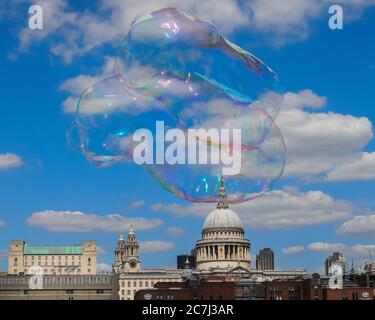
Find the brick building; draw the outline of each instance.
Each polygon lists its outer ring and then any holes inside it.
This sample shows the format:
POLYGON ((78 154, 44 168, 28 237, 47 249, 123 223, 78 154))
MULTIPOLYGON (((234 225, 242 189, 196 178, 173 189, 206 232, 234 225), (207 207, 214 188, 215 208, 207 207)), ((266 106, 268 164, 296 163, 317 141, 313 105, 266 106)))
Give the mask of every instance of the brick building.
POLYGON ((185 282, 173 282, 157 283, 154 288, 141 290, 137 291, 135 295, 135 300, 235 300, 235 283, 233 282, 225 281, 225 279, 209 279, 197 280, 189 280, 185 282))

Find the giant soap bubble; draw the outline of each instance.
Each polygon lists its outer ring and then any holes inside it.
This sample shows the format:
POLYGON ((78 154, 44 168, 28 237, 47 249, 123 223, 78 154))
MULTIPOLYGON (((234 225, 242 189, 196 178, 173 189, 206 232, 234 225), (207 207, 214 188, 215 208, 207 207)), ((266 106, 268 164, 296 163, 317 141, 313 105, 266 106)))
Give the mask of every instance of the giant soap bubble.
POLYGON ((113 75, 99 81, 83 93, 77 106, 76 118, 67 133, 69 144, 96 166, 104 167, 119 163, 141 163, 162 187, 182 198, 194 202, 216 202, 221 178, 225 181, 228 202, 235 203, 247 201, 260 196, 270 189, 281 176, 284 168, 286 150, 282 135, 275 121, 280 107, 274 98, 282 92, 279 79, 271 69, 255 56, 232 43, 222 36, 212 24, 190 16, 175 8, 165 8, 136 18, 121 43, 113 75))

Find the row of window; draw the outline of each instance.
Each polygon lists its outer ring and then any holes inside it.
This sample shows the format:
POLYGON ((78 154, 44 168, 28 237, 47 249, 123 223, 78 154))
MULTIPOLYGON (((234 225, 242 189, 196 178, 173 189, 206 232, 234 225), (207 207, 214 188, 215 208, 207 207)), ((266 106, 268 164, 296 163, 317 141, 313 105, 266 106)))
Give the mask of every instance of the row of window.
MULTIPOLYGON (((14 258, 14 266, 18 266, 18 258, 14 258)), ((34 256, 30 256, 32 257, 31 259, 32 261, 28 264, 34 266, 34 256)), ((90 257, 88 257, 87 262, 90 267, 92 262, 90 257)), ((65 266, 69 265, 68 264, 68 256, 65 256, 65 266)), ((24 262, 24 266, 26 266, 28 265, 27 260, 31 260, 26 258, 25 256, 24 262)), ((38 265, 41 266, 41 256, 38 256, 38 265)), ((48 265, 48 260, 46 255, 44 265, 48 265)), ((54 256, 52 256, 52 265, 54 265, 54 256)), ((81 265, 81 256, 79 256, 79 265, 81 265)), ((72 258, 72 263, 74 263, 74 260, 77 260, 73 258, 75 256, 71 256, 72 258)), ((59 257, 59 263, 61 263, 61 256, 57 256, 59 257)))
MULTIPOLYGON (((68 289, 64 291, 66 292, 65 293, 69 295, 70 295, 74 294, 74 290, 72 289, 68 289)), ((96 289, 96 294, 104 294, 104 289, 96 289)), ((29 294, 29 290, 24 290, 20 292, 24 295, 28 295, 29 294)))
MULTIPOLYGON (((43 278, 43 283, 46 285, 75 285, 98 284, 111 284, 111 277, 93 276, 82 276, 78 277, 74 276, 70 277, 70 276, 47 276, 43 278)), ((28 283, 30 277, 20 277, 0 277, 0 285, 24 285, 28 283)))
POLYGON ((49 265, 47 261, 46 261, 42 264, 43 263, 39 261, 36 265, 33 260, 32 262, 28 264, 26 260, 24 263, 24 267, 37 265, 40 266, 64 266, 62 265, 67 266, 81 266, 81 262, 77 262, 79 263, 77 264, 74 262, 72 262, 68 264, 68 261, 66 261, 62 264, 63 263, 59 262, 55 264, 55 261, 52 261, 49 265))
MULTIPOLYGON (((44 271, 44 273, 61 273, 59 274, 63 273, 61 269, 62 268, 59 268, 55 270, 54 268, 50 269, 50 272, 49 270, 45 268, 44 271)), ((13 272, 14 274, 18 274, 19 273, 18 269, 14 269, 13 272)), ((28 269, 24 269, 23 272, 23 273, 27 274, 28 273, 28 269)), ((80 267, 78 270, 77 268, 77 272, 80 273, 81 271, 80 267)), ((90 273, 91 273, 91 269, 87 269, 87 272, 90 273)), ((40 263, 39 266, 41 266, 40 263)), ((67 266, 66 264, 65 266, 67 266)))
MULTIPOLYGON (((144 282, 140 280, 141 281, 133 281, 133 287, 149 287, 150 284, 151 286, 152 287, 153 287, 155 283, 155 281, 150 281, 150 282, 146 280, 144 282), (139 285, 136 284, 140 283, 139 284, 139 285)), ((122 281, 121 286, 124 287, 132 287, 132 281, 122 281)))

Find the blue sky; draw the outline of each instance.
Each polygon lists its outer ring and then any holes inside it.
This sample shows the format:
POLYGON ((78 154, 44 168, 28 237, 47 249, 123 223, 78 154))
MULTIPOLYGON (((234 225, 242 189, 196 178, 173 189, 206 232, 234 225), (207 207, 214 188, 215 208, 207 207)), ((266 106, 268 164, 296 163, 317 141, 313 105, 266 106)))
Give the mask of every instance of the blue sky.
POLYGON ((137 236, 144 244, 142 259, 144 267, 175 266, 176 254, 188 252, 199 238, 204 217, 215 205, 192 205, 165 191, 140 167, 123 164, 104 169, 94 167, 67 146, 65 132, 73 118, 69 108, 81 92, 101 76, 110 73, 110 66, 116 53, 116 44, 126 32, 131 20, 139 11, 162 8, 167 5, 180 7, 189 13, 211 20, 229 39, 258 56, 279 74, 287 91, 284 97, 284 105, 277 120, 288 146, 288 159, 284 176, 268 196, 231 208, 242 217, 253 256, 263 247, 271 247, 276 252, 276 266, 284 268, 294 267, 320 270, 326 256, 336 249, 344 252, 349 261, 353 258, 357 264, 368 257, 368 247, 375 253, 375 144, 373 139, 375 66, 375 44, 372 40, 375 27, 375 3, 351 1, 286 1, 281 5, 271 1, 242 1, 225 0, 213 2, 215 10, 199 1, 191 0, 180 3, 176 1, 81 1, 79 5, 62 0, 37 2, 44 8, 44 29, 38 32, 27 29, 28 7, 35 2, 18 0, 10 8, 0 4, 0 87, 1 97, 0 138, 0 270, 6 270, 6 252, 11 239, 22 239, 31 244, 71 244, 94 238, 101 248, 98 260, 104 264, 111 264, 120 224, 138 221, 137 236), (328 29, 328 5, 344 3, 344 30, 328 29), (227 17, 229 10, 234 18, 227 17))

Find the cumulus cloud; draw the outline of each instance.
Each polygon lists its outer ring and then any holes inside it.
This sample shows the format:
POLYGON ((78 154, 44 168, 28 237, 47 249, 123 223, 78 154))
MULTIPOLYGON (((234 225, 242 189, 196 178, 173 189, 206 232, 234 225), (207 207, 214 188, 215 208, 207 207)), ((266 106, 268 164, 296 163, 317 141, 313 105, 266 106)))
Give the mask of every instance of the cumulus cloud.
MULTIPOLYGON (((310 225, 330 222, 344 220, 351 218, 355 209, 351 203, 345 200, 335 199, 321 191, 314 191, 302 192, 295 188, 289 187, 280 190, 275 190, 255 201, 251 201, 236 205, 230 207, 240 216, 242 221, 246 227, 257 229, 283 229, 294 228, 305 225, 310 225)), ((176 203, 165 204, 157 203, 150 207, 154 212, 164 212, 172 214, 178 217, 193 216, 204 218, 214 209, 215 204, 192 204, 187 206, 176 203)))
POLYGON ((75 113, 77 104, 79 98, 83 92, 102 78, 111 74, 112 74, 113 68, 115 62, 115 58, 111 56, 105 56, 103 64, 95 75, 91 75, 83 74, 70 78, 66 80, 59 86, 59 90, 68 93, 69 95, 62 103, 62 108, 65 113, 75 113))
POLYGON ((334 252, 340 252, 346 257, 347 261, 352 258, 354 263, 361 263, 365 260, 368 260, 369 256, 375 253, 375 244, 359 244, 349 245, 341 243, 316 242, 308 245, 309 250, 317 252, 321 252, 327 254, 331 254, 334 252))
POLYGON ((154 241, 141 241, 140 244, 140 250, 145 253, 154 252, 166 251, 171 250, 175 248, 175 244, 173 242, 169 242, 157 240, 152 240, 154 241))
MULTIPOLYGON (((282 1, 264 0, 250 0, 245 2, 233 0, 208 0, 204 1, 194 0, 145 0, 137 2, 133 0, 101 0, 98 5, 91 9, 87 8, 83 11, 74 10, 67 0, 41 0, 37 2, 44 8, 44 32, 34 32, 26 27, 21 28, 18 34, 21 51, 27 51, 35 43, 48 39, 51 53, 64 59, 68 63, 76 56, 81 56, 105 44, 116 44, 127 30, 133 18, 140 13, 158 9, 169 6, 177 7, 191 14, 211 21, 218 26, 221 31, 227 34, 239 29, 249 29, 265 35, 265 39, 275 45, 304 40, 310 35, 310 28, 311 22, 320 18, 328 19, 328 8, 330 4, 327 0, 286 0, 282 1)), ((375 4, 374 0, 339 0, 335 3, 344 5, 346 23, 361 16, 362 11, 375 4)), ((22 0, 14 3, 24 2, 34 4, 32 0, 22 0)))
POLYGON ((361 153, 361 149, 366 146, 373 136, 371 123, 366 117, 357 117, 328 112, 329 113, 312 113, 299 109, 295 108, 280 112, 277 122, 282 129, 287 147, 288 157, 285 169, 285 176, 290 177, 312 177, 315 175, 323 175, 337 166, 344 163, 352 162, 361 153))
POLYGON ((45 210, 47 211, 35 212, 27 219, 27 224, 32 227, 40 227, 53 232, 81 232, 98 231, 121 232, 130 228, 130 225, 134 225, 137 230, 145 230, 161 226, 164 223, 159 219, 150 219, 139 217, 135 217, 127 218, 117 214, 105 215, 101 216, 94 214, 88 214, 78 211, 63 211, 45 210))
POLYGON ((308 246, 309 250, 314 251, 331 252, 342 251, 348 248, 347 247, 345 244, 339 243, 318 242, 313 242, 315 243, 310 243, 308 246))
POLYGON ((344 163, 338 165, 328 172, 325 178, 326 181, 339 181, 362 180, 371 180, 375 179, 375 152, 370 153, 366 152, 362 152, 353 158, 351 161, 344 163))
POLYGON ((318 95, 309 89, 305 89, 296 93, 288 92, 282 95, 270 92, 261 96, 260 101, 267 104, 280 106, 280 112, 276 120, 283 133, 287 149, 287 160, 283 177, 289 177, 315 181, 316 180, 329 182, 333 181, 362 180, 369 180, 375 178, 375 153, 366 153, 361 150, 373 139, 372 123, 365 117, 357 117, 330 112, 323 112, 319 110, 327 105, 327 98, 318 95))
POLYGON ((144 206, 145 202, 145 200, 138 200, 134 201, 131 205, 131 208, 135 209, 144 206))
POLYGON ((182 228, 173 226, 172 227, 168 227, 166 230, 166 234, 172 236, 180 236, 184 234, 184 230, 182 228))
POLYGON ((338 233, 343 235, 360 236, 374 236, 375 234, 375 214, 371 214, 367 215, 358 215, 349 220, 344 222, 338 229, 337 231, 338 233))
POLYGON ((21 157, 15 154, 11 153, 3 153, 5 154, 0 154, 0 170, 5 170, 14 168, 19 167, 23 165, 23 162, 21 157))
POLYGON ((296 254, 300 253, 304 251, 304 246, 296 245, 298 246, 291 246, 286 248, 282 248, 282 253, 285 254, 289 255, 290 254, 296 254))

